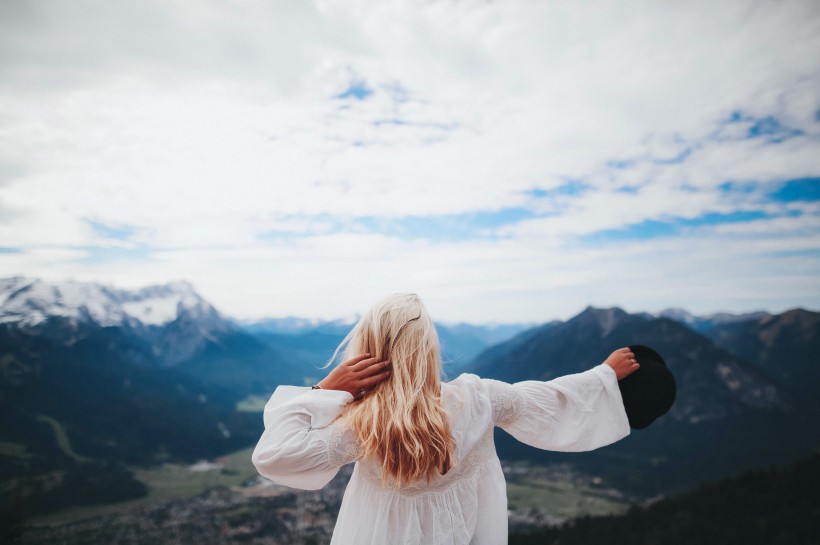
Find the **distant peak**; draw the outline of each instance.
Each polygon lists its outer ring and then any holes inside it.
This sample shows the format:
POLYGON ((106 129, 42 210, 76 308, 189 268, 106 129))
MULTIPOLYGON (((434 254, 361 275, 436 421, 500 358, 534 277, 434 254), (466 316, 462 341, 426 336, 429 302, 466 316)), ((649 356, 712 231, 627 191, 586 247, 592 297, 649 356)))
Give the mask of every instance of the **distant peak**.
POLYGON ((4 278, 0 279, 0 292, 20 289, 41 281, 38 279, 33 277, 19 276, 14 276, 12 277, 4 278))
POLYGON ((575 319, 583 319, 590 320, 599 325, 603 335, 606 335, 614 329, 618 321, 630 315, 622 309, 618 307, 604 308, 599 308, 588 306, 585 310, 578 315, 575 319))
POLYGON ((677 321, 692 324, 696 321, 696 317, 692 313, 682 308, 674 307, 672 308, 668 308, 658 313, 658 317, 671 319, 677 321))
POLYGON ((591 306, 587 306, 581 314, 587 314, 593 316, 598 316, 600 317, 613 315, 618 316, 625 316, 629 314, 619 307, 613 307, 607 308, 599 307, 595 307, 591 306))
POLYGON ((187 291, 194 292, 195 290, 193 286, 189 281, 185 280, 174 280, 164 284, 165 286, 175 290, 182 291, 187 291))
POLYGON ((190 282, 177 280, 162 284, 133 289, 122 289, 100 283, 74 281, 54 282, 19 276, 0 280, 0 322, 11 322, 32 325, 42 322, 51 317, 61 317, 93 322, 106 326, 131 323, 135 320, 145 325, 162 325, 176 320, 183 311, 188 316, 195 316, 203 320, 220 319, 218 313, 206 300, 196 293, 190 282))
POLYGON ((132 291, 147 292, 161 292, 187 294, 195 294, 196 292, 193 286, 190 282, 183 280, 175 280, 160 284, 151 284, 132 291))
POLYGON ((765 315, 759 323, 768 325, 773 323, 788 324, 802 324, 807 325, 820 323, 820 313, 811 311, 803 308, 797 308, 791 309, 777 315, 765 315))
POLYGON ((717 324, 722 323, 727 323, 749 321, 755 321, 767 318, 771 316, 768 312, 762 311, 755 311, 753 312, 737 314, 725 312, 711 314, 705 317, 706 318, 717 324))

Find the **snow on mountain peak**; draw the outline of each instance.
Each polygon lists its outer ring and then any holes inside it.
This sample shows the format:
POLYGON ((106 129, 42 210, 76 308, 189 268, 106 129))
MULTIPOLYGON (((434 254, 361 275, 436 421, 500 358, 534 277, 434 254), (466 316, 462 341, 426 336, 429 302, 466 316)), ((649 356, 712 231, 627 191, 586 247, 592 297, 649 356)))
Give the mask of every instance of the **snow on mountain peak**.
POLYGON ((667 308, 656 315, 659 317, 667 318, 676 321, 689 325, 691 325, 695 323, 697 319, 693 314, 686 310, 681 308, 667 308))
POLYGON ((0 323, 14 322, 26 325, 35 325, 51 317, 62 317, 94 322, 102 326, 133 325, 135 321, 145 325, 162 325, 176 320, 182 311, 194 317, 211 317, 218 314, 209 303, 199 296, 189 282, 179 281, 132 290, 120 289, 95 283, 71 281, 52 283, 35 278, 18 277, 0 279, 0 323))

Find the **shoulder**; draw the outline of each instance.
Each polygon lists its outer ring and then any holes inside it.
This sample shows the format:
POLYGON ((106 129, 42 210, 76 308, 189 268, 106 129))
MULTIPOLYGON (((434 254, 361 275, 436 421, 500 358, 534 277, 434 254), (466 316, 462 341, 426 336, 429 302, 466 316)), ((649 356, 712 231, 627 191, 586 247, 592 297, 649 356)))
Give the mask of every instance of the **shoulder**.
POLYGON ((463 391, 467 391, 486 396, 494 396, 497 390, 506 391, 514 386, 505 382, 493 379, 483 378, 477 375, 469 373, 464 373, 456 378, 444 384, 447 390, 463 391))
POLYGON ((490 404, 490 398, 488 388, 485 380, 474 374, 468 373, 464 373, 456 378, 448 382, 442 384, 442 397, 447 405, 455 409, 460 412, 472 413, 473 415, 483 412, 489 408, 490 404))
POLYGON ((474 385, 481 382, 482 380, 480 376, 470 373, 463 373, 453 380, 443 383, 454 386, 460 386, 468 384, 474 385))
POLYGON ((452 393, 464 395, 467 394, 479 395, 486 392, 486 381, 477 375, 470 373, 463 373, 456 378, 448 382, 443 383, 442 387, 443 394, 452 393))
POLYGON ((442 396, 446 404, 460 416, 489 425, 507 425, 517 418, 523 408, 524 402, 522 395, 514 385, 498 380, 482 378, 474 374, 465 373, 443 386, 442 396))

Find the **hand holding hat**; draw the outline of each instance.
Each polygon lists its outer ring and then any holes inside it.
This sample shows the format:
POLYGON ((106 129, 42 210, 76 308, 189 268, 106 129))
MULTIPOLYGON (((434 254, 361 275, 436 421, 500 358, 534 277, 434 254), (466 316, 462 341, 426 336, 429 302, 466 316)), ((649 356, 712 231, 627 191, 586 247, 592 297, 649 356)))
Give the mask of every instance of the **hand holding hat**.
POLYGON ((635 345, 614 352, 606 362, 615 370, 625 409, 630 425, 634 429, 641 429, 647 427, 657 418, 668 412, 674 402, 676 395, 676 386, 674 378, 659 353, 646 346, 635 345))
POLYGON ((640 366, 636 360, 631 348, 628 347, 615 350, 604 362, 614 370, 619 381, 637 370, 640 366))

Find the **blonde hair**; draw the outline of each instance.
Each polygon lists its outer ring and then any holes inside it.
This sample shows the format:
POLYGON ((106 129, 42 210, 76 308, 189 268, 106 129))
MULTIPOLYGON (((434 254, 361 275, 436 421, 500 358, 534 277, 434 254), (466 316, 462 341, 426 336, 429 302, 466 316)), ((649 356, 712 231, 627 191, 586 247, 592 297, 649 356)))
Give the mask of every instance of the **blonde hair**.
POLYGON ((345 360, 366 353, 381 359, 390 359, 392 372, 388 379, 378 384, 362 398, 348 405, 342 418, 358 439, 362 457, 374 459, 381 465, 383 482, 392 481, 396 487, 424 478, 428 480, 437 473, 443 475, 453 466, 454 444, 448 420, 441 401, 441 369, 438 337, 434 326, 420 298, 414 294, 394 294, 374 306, 356 325, 337 348, 333 361, 343 349, 345 360))

